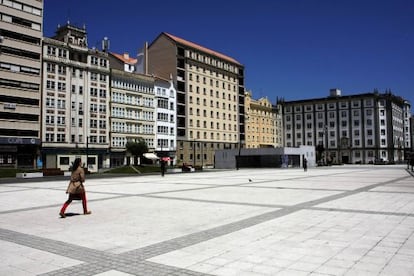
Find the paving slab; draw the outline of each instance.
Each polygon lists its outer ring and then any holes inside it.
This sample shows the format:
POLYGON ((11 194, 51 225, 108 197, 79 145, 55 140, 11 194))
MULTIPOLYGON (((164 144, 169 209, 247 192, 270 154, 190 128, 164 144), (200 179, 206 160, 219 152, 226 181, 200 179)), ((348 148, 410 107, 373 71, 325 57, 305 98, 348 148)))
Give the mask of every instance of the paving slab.
POLYGON ((69 216, 64 219, 58 218, 59 209, 67 197, 65 193, 67 178, 8 181, 0 183, 0 275, 97 275, 101 276, 146 275, 414 275, 414 177, 402 166, 347 165, 330 167, 310 168, 305 172, 300 169, 245 169, 159 175, 143 175, 132 177, 88 177, 86 183, 88 204, 93 214, 83 216, 80 201, 74 201, 67 210, 69 216))

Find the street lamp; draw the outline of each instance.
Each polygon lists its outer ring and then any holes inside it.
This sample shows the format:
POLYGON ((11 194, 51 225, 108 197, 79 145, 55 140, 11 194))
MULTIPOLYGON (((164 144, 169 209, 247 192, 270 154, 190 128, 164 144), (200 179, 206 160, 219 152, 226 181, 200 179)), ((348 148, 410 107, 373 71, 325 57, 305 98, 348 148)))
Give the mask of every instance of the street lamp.
POLYGON ((205 143, 201 142, 201 168, 203 171, 203 166, 204 152, 203 153, 204 144, 205 143))
POLYGON ((328 132, 328 128, 326 124, 324 127, 324 133, 323 131, 324 135, 323 139, 324 145, 324 162, 326 166, 327 164, 327 156, 328 140, 328 136, 327 138, 328 132))
POLYGON ((86 166, 87 172, 89 167, 88 164, 89 146, 89 136, 87 136, 86 139, 86 166))
POLYGON ((193 167, 195 168, 196 163, 195 158, 196 158, 195 153, 195 140, 194 138, 192 145, 193 143, 193 167))
POLYGON ((242 144, 243 146, 244 142, 245 141, 241 140, 239 142, 239 147, 238 156, 236 158, 236 169, 239 170, 239 169, 240 163, 239 165, 241 153, 242 144))

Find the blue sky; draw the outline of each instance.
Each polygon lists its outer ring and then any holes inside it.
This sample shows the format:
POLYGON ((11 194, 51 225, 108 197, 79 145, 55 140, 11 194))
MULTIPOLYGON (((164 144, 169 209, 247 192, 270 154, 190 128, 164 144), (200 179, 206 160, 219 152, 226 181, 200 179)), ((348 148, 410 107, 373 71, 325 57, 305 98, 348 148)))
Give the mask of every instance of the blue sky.
POLYGON ((245 88, 251 90, 254 98, 267 97, 274 103, 277 97, 283 97, 287 100, 297 100, 324 97, 328 95, 331 88, 339 88, 346 95, 370 92, 377 88, 381 93, 387 89, 408 100, 414 105, 414 0, 408 0, 269 0, 211 0, 207 1, 181 0, 138 1, 134 0, 44 0, 44 36, 52 37, 58 24, 64 25, 68 20, 78 26, 87 25, 89 47, 100 47, 100 42, 106 35, 110 40, 110 51, 119 53, 128 52, 133 56, 146 41, 150 43, 162 32, 167 32, 234 58, 245 66, 245 88))

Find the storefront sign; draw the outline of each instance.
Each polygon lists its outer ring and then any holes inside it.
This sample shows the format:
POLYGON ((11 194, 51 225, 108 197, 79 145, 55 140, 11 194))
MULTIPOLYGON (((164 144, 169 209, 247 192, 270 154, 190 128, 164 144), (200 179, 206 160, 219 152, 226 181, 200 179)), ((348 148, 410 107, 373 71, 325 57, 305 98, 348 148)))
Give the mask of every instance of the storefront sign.
POLYGON ((40 145, 40 139, 36 138, 29 138, 11 137, 0 137, 0 144, 15 144, 34 145, 40 145))

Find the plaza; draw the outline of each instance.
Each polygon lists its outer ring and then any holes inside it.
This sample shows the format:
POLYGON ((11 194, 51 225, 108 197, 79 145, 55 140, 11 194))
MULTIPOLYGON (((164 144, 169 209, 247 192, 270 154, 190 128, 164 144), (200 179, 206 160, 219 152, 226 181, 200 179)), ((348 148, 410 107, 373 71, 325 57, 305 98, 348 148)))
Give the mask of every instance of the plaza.
POLYGON ((85 184, 91 216, 83 216, 81 202, 75 200, 66 211, 68 216, 62 220, 58 214, 61 206, 68 197, 65 193, 68 178, 0 181, 0 275, 97 275, 102 276, 155 275, 340 275, 414 275, 414 177, 403 165, 347 165, 341 166, 309 168, 306 173, 300 168, 222 170, 187 173, 128 176, 112 177, 88 177, 85 184))

